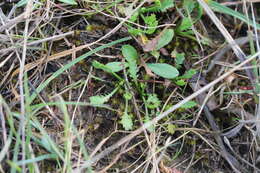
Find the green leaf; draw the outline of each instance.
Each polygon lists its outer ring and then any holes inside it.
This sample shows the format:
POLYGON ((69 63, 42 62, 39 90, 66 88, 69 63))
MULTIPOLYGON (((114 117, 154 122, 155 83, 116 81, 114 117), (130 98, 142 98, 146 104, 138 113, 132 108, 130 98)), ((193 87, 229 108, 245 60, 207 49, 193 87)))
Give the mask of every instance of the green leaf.
POLYGON ((170 43, 173 38, 174 34, 174 30, 172 29, 167 29, 165 30, 164 30, 161 36, 158 41, 157 45, 156 46, 156 50, 158 50, 162 48, 168 44, 170 43))
POLYGON ((189 70, 185 72, 186 73, 178 78, 183 79, 188 79, 193 78, 191 77, 197 73, 198 72, 194 69, 189 69, 189 70))
POLYGON ((148 97, 147 101, 146 99, 147 105, 147 107, 150 109, 154 109, 159 107, 161 102, 160 101, 157 96, 156 94, 149 94, 148 97))
POLYGON ((173 0, 157 0, 153 1, 156 3, 154 5, 149 7, 145 7, 141 8, 141 13, 154 12, 165 12, 170 8, 174 7, 174 5, 173 0))
POLYGON ((137 74, 138 70, 137 65, 137 61, 138 55, 136 49, 130 45, 124 45, 122 48, 122 53, 125 58, 127 61, 129 65, 129 72, 131 77, 135 80, 137 80, 137 74))
POLYGON ((195 7, 195 1, 193 0, 184 0, 183 5, 183 7, 188 11, 186 12, 191 13, 195 7))
POLYGON ((187 83, 182 79, 178 80, 175 82, 178 86, 185 86, 187 83))
POLYGON ((21 0, 17 3, 17 7, 21 7, 27 4, 28 2, 28 0, 21 0))
POLYGON ((102 95, 92 96, 90 98, 90 104, 93 105, 101 105, 109 101, 110 98, 117 92, 118 88, 115 88, 112 92, 106 95, 102 95))
POLYGON ((133 123, 132 118, 133 116, 132 115, 127 113, 126 111, 121 118, 121 121, 120 122, 123 126, 125 130, 132 130, 133 128, 133 123))
POLYGON ((136 36, 144 32, 142 31, 144 30, 134 28, 130 26, 128 26, 128 32, 134 36, 136 36))
MULTIPOLYGON (((139 14, 138 10, 137 12, 134 12, 134 15, 133 13, 130 19, 128 19, 132 22, 135 22, 138 18, 139 14)), ((127 14, 125 15, 127 16, 131 13, 127 14)))
POLYGON ((197 104, 195 101, 189 101, 187 102, 180 107, 182 108, 187 109, 195 107, 197 104))
POLYGON ((173 124, 168 124, 167 126, 167 130, 170 134, 174 134, 176 130, 177 126, 173 124))
POLYGON ((126 100, 131 100, 132 96, 132 94, 131 93, 127 91, 128 92, 123 93, 125 94, 123 95, 126 100))
POLYGON ((92 66, 96 68, 96 69, 100 69, 107 72, 111 73, 112 72, 111 68, 110 68, 103 64, 95 60, 92 62, 92 66))
POLYGON ((176 78, 179 74, 178 70, 174 67, 168 64, 164 63, 147 63, 148 68, 150 68, 152 72, 153 72, 159 76, 169 79, 171 79, 176 78))
POLYGON ((156 15, 154 14, 149 15, 151 16, 143 16, 142 14, 142 17, 145 23, 148 27, 152 27, 154 28, 149 28, 146 30, 145 31, 146 34, 151 34, 155 32, 157 25, 158 27, 158 22, 156 18, 156 15))
POLYGON ((159 0, 154 0, 154 5, 152 5, 148 7, 143 7, 140 9, 141 13, 154 12, 159 12, 161 7, 161 1, 159 0))
POLYGON ((154 50, 149 53, 152 55, 157 59, 160 57, 160 52, 156 50, 154 50))
POLYGON ((173 0, 163 0, 161 1, 161 5, 160 9, 162 12, 166 12, 167 10, 168 9, 174 7, 174 5, 173 0))
POLYGON ((106 72, 113 74, 118 80, 122 80, 122 78, 113 71, 115 70, 119 70, 117 69, 112 70, 114 69, 112 69, 110 64, 109 66, 108 64, 108 66, 101 63, 95 60, 95 61, 92 62, 92 66, 96 68, 96 69, 100 69, 106 72))
POLYGON ((97 96, 92 96, 90 97, 90 101, 91 105, 98 105, 103 104, 108 101, 110 97, 106 96, 99 95, 97 96))
POLYGON ((58 0, 58 1, 71 5, 77 5, 77 2, 74 0, 58 0))
POLYGON ((119 62, 112 62, 108 63, 105 65, 106 69, 110 69, 110 71, 114 72, 118 72, 122 70, 127 67, 128 67, 128 64, 127 63, 119 62))
POLYGON ((125 45, 123 46, 122 47, 122 53, 124 57, 125 57, 128 62, 133 62, 137 60, 138 56, 138 54, 136 50, 133 46, 129 45, 125 45))
POLYGON ((191 29, 192 25, 192 20, 191 22, 190 18, 186 17, 184 17, 180 25, 177 29, 178 32, 181 32, 186 30, 191 29))
POLYGON ((176 57, 175 60, 176 64, 180 65, 183 64, 184 60, 185 60, 185 56, 184 55, 186 54, 182 53, 176 53, 176 57))
POLYGON ((31 163, 35 163, 41 161, 49 159, 58 159, 57 155, 55 154, 43 154, 45 155, 41 155, 31 159, 25 160, 21 160, 15 163, 20 166, 23 165, 31 163))

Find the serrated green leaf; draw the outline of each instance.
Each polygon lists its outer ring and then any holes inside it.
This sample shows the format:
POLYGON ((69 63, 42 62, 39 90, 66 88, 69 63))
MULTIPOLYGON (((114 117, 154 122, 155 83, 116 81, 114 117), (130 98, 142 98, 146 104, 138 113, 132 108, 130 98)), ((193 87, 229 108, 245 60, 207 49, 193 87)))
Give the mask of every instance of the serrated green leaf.
POLYGON ((187 102, 181 106, 181 108, 186 109, 192 108, 198 105, 197 104, 195 101, 189 101, 187 102))
POLYGON ((105 66, 113 72, 118 72, 122 70, 127 67, 128 67, 128 64, 127 63, 119 62, 109 62, 111 63, 107 63, 105 66))
POLYGON ((182 19, 182 21, 180 25, 177 29, 178 32, 181 32, 186 30, 191 29, 192 25, 192 21, 189 19, 191 18, 185 17, 182 19))
POLYGON ((155 0, 155 2, 154 0, 155 4, 149 7, 144 7, 140 9, 141 13, 154 12, 165 12, 170 8, 174 7, 174 3, 173 0, 155 0))
POLYGON ((161 102, 160 101, 157 96, 156 94, 149 94, 148 97, 147 101, 146 99, 147 105, 147 107, 150 109, 154 109, 159 107, 161 102))
POLYGON ((167 130, 170 134, 174 134, 176 130, 177 126, 173 124, 168 124, 167 126, 167 130))
POLYGON ((74 0, 57 0, 66 4, 73 5, 77 5, 77 2, 74 0))
POLYGON ((128 32, 134 36, 136 36, 144 32, 142 31, 144 30, 134 28, 132 27, 128 27, 128 32))
POLYGON ((159 39, 156 46, 156 50, 158 50, 162 48, 171 42, 173 38, 174 34, 174 30, 172 29, 168 29, 164 30, 159 39))
MULTIPOLYGON (((135 22, 138 18, 139 14, 138 10, 137 12, 134 12, 134 15, 133 13, 130 19, 128 19, 132 22, 135 22)), ((130 14, 125 15, 128 16, 130 14)))
POLYGON ((133 128, 133 122, 132 118, 133 116, 132 115, 127 113, 126 111, 121 118, 121 121, 120 122, 123 126, 125 130, 132 130, 133 128))
POLYGON ((100 105, 105 103, 108 102, 111 97, 117 92, 118 88, 115 88, 112 92, 106 95, 102 95, 92 96, 90 98, 90 104, 93 105, 100 105))
POLYGON ((109 97, 100 95, 96 96, 91 96, 90 99, 90 104, 93 105, 98 105, 103 104, 109 100, 109 97))
POLYGON ((137 71, 138 73, 137 62, 138 54, 135 48, 130 45, 124 45, 122 48, 122 53, 125 58, 127 61, 129 65, 129 70, 128 70, 130 74, 131 77, 135 80, 137 80, 137 71))
POLYGON ((159 76, 169 79, 171 79, 175 78, 179 75, 179 71, 174 67, 168 64, 164 63, 147 63, 148 68, 150 68, 152 72, 153 72, 159 76))
POLYGON ((153 28, 149 28, 146 30, 145 31, 146 34, 151 34, 155 32, 157 25, 158 27, 158 22, 156 18, 156 15, 154 14, 149 15, 151 16, 143 16, 142 14, 142 17, 145 23, 148 27, 152 27, 153 28))

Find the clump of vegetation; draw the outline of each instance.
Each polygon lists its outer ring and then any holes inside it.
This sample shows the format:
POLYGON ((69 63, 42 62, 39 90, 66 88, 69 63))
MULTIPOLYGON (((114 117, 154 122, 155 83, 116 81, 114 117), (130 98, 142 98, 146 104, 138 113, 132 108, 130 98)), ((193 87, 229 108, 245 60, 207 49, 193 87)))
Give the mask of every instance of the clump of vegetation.
POLYGON ((0 2, 0 42, 0 121, 1 147, 0 156, 0 172, 176 172, 215 172, 219 171, 236 172, 259 172, 258 144, 259 130, 257 122, 259 111, 259 60, 258 31, 260 27, 258 17, 257 3, 226 2, 195 0, 163 0, 125 1, 121 0, 111 1, 69 0, 46 1, 21 0, 0 2), (246 4, 250 9, 246 14, 244 10, 246 4), (220 34, 224 37, 227 42, 220 38, 220 34), (231 53, 233 48, 235 56, 231 53))

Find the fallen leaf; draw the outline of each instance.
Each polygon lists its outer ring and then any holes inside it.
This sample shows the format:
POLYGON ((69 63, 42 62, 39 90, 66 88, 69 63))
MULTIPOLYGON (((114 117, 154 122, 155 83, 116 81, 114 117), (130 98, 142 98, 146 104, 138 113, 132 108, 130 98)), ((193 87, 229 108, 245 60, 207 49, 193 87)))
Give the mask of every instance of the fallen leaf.
POLYGON ((141 64, 145 69, 147 75, 151 77, 156 77, 156 76, 147 66, 144 60, 142 58, 141 60, 141 64))

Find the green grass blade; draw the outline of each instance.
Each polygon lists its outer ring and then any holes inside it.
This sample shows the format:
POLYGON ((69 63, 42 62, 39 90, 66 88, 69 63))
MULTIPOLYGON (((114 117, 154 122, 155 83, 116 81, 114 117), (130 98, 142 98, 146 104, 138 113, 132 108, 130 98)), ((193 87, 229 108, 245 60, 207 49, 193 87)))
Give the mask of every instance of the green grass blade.
MULTIPOLYGON (((253 27, 254 27, 254 25, 253 21, 249 19, 244 15, 225 6, 220 4, 217 2, 212 0, 212 1, 209 2, 209 5, 212 9, 213 10, 217 12, 218 12, 232 16, 250 25, 253 27)), ((256 28, 259 29, 260 29, 260 24, 256 24, 256 28)))
POLYGON ((10 146, 12 141, 13 133, 11 132, 5 144, 2 148, 0 152, 0 163, 1 163, 7 153, 8 153, 9 149, 10 146))
POLYGON ((60 108, 63 113, 64 119, 64 125, 63 123, 64 129, 64 138, 65 142, 64 143, 64 163, 63 172, 71 172, 72 170, 71 156, 72 152, 72 145, 73 139, 72 139, 71 122, 70 118, 66 105, 65 106, 64 101, 60 95, 59 99, 61 103, 60 108))
POLYGON ((37 162, 47 159, 57 159, 57 155, 55 154, 46 154, 44 155, 43 155, 36 157, 35 158, 26 160, 18 161, 16 164, 19 166, 26 164, 34 163, 37 162))
POLYGON ((37 119, 33 118, 33 123, 34 127, 38 129, 41 133, 43 136, 42 135, 42 140, 45 140, 47 145, 49 145, 51 150, 52 150, 53 153, 58 155, 60 159, 64 161, 64 153, 62 151, 61 152, 59 148, 49 135, 46 131, 38 121, 37 119))
MULTIPOLYGON (((46 103, 41 103, 33 105, 31 107, 33 111, 33 114, 35 114, 41 109, 47 106, 58 106, 62 104, 59 102, 48 102, 46 103)), ((93 105, 87 102, 76 102, 70 101, 72 102, 66 102, 65 100, 64 104, 66 105, 70 105, 85 106, 93 106, 93 105)), ((94 107, 97 107, 107 109, 111 111, 117 112, 118 111, 112 108, 108 105, 104 104, 100 105, 94 105, 94 107)))

